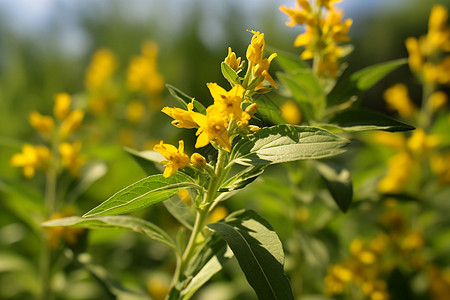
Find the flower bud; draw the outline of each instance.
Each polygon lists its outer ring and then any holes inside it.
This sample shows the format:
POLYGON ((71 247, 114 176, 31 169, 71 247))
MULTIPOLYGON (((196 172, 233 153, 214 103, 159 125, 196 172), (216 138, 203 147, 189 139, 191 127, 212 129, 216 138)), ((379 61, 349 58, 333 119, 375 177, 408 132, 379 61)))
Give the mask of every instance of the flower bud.
POLYGON ((260 130, 260 127, 253 125, 249 125, 248 127, 251 132, 256 132, 260 130))
POLYGON ((194 166, 199 167, 204 167, 206 164, 206 160, 202 155, 198 153, 193 153, 191 157, 191 162, 194 166))
POLYGON ((256 112, 258 108, 258 105, 255 103, 254 103, 250 105, 245 109, 245 113, 246 112, 251 115, 254 115, 256 112))

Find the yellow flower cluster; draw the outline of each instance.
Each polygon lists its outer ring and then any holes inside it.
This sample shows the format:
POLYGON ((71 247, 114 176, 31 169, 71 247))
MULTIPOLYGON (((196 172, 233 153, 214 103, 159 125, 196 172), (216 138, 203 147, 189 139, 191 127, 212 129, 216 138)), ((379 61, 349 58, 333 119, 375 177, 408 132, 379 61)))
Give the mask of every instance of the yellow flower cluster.
POLYGON ((317 59, 316 64, 316 70, 319 75, 324 76, 336 77, 339 70, 339 59, 344 53, 340 44, 351 40, 347 34, 353 22, 350 18, 343 21, 343 13, 332 5, 340 0, 297 0, 294 10, 281 5, 280 10, 289 16, 291 20, 285 24, 290 27, 297 25, 305 26, 305 32, 297 37, 294 43, 295 46, 304 46, 305 48, 301 55, 301 59, 317 59))
POLYGON ((142 54, 138 56, 133 57, 128 67, 126 83, 127 87, 130 91, 137 91, 142 92, 147 95, 150 99, 158 101, 152 101, 155 107, 159 105, 159 97, 164 88, 164 77, 159 73, 157 60, 158 54, 158 46, 153 42, 148 41, 143 44, 141 50, 142 54))
POLYGON ((386 236, 380 234, 368 243, 360 239, 353 240, 350 247, 351 258, 334 265, 330 267, 324 280, 326 285, 326 293, 329 295, 343 294, 348 286, 353 284, 359 287, 365 296, 372 300, 385 300, 389 299, 386 282, 379 278, 380 266, 376 262, 385 250, 388 244, 388 240, 386 236))
MULTIPOLYGON (((210 143, 227 151, 231 152, 231 143, 234 137, 239 134, 245 134, 258 131, 259 127, 249 124, 252 115, 256 113, 258 106, 251 101, 251 94, 265 89, 263 81, 267 81, 276 88, 276 83, 267 71, 272 60, 276 57, 275 53, 268 58, 263 58, 263 53, 265 46, 264 34, 256 31, 251 31, 253 35, 251 42, 247 49, 246 57, 249 63, 247 73, 244 78, 236 79, 236 82, 231 82, 232 88, 228 91, 216 83, 206 83, 214 102, 206 110, 205 114, 194 111, 194 100, 187 105, 187 109, 172 107, 163 107, 162 112, 173 118, 172 124, 179 128, 197 128, 195 148, 201 148, 210 143), (250 103, 244 111, 243 107, 244 99, 250 103)), ((182 140, 178 149, 173 146, 160 143, 153 148, 167 159, 165 164, 166 168, 163 175, 167 177, 172 175, 179 169, 186 167, 189 163, 189 158, 184 152, 184 145, 182 140)), ((228 54, 223 62, 238 74, 242 69, 243 65, 241 61, 229 47, 228 54)), ((200 154, 194 153, 191 158, 192 166, 201 167, 206 166, 206 160, 200 154)))
POLYGON ((93 54, 85 75, 85 85, 89 95, 89 108, 92 113, 97 114, 104 112, 109 105, 109 103, 115 96, 115 89, 111 82, 111 80, 118 66, 117 57, 112 51, 106 48, 100 48, 93 54))
POLYGON ((37 146, 26 144, 22 147, 22 153, 18 153, 12 156, 10 163, 12 166, 24 168, 24 175, 28 178, 33 177, 36 169, 46 170, 48 164, 52 161, 61 161, 61 165, 69 170, 73 176, 77 176, 80 168, 84 162, 80 155, 81 142, 69 143, 68 138, 80 128, 85 113, 79 109, 71 110, 71 96, 65 93, 60 93, 55 96, 54 117, 43 115, 38 112, 34 111, 30 113, 29 120, 30 124, 39 132, 47 143, 52 145, 56 142, 59 152, 59 157, 54 157, 57 153, 52 153, 49 147, 41 145, 37 146))
POLYGON ((395 134, 383 132, 378 132, 373 135, 374 140, 378 143, 390 147, 398 152, 388 161, 388 173, 378 182, 378 191, 382 193, 399 193, 403 191, 414 174, 417 169, 417 164, 420 159, 429 158, 431 163, 433 159, 438 159, 436 155, 430 155, 433 149, 439 145, 441 138, 436 135, 428 135, 422 128, 417 128, 408 139, 402 134, 395 134))
POLYGON ((450 85, 450 56, 445 54, 450 51, 450 30, 447 26, 448 12, 444 6, 440 5, 435 5, 432 9, 429 20, 427 34, 419 38, 410 37, 406 41, 406 46, 409 53, 409 65, 412 71, 418 75, 423 81, 432 84, 441 84, 450 85))

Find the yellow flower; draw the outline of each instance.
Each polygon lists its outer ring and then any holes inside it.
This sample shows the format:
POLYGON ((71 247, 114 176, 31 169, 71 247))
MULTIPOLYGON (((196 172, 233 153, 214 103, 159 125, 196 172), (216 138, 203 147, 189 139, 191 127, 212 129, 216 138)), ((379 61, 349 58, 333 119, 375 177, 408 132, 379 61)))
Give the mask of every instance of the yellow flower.
POLYGON ((287 101, 285 102, 284 102, 280 109, 281 109, 281 115, 284 120, 288 123, 293 125, 297 125, 300 124, 302 116, 297 104, 292 101, 287 101))
POLYGON ((439 178, 440 183, 450 183, 450 153, 445 153, 443 154, 437 154, 431 155, 430 159, 430 163, 431 169, 439 178))
POLYGON ((59 93, 55 95, 54 115, 54 116, 61 120, 65 119, 69 114, 71 105, 71 98, 69 94, 65 93, 59 93))
POLYGON ((311 13, 311 7, 308 1, 306 0, 298 0, 295 4, 295 9, 290 9, 282 5, 279 9, 291 18, 290 22, 286 22, 286 25, 292 27, 296 25, 303 25, 303 24, 312 22, 314 19, 314 17, 311 13))
POLYGON ((377 131, 372 134, 372 137, 374 141, 382 145, 384 145, 396 150, 400 151, 405 149, 406 145, 406 138, 403 133, 395 133, 389 132, 377 131))
POLYGON ((319 5, 328 9, 329 10, 333 9, 333 7, 331 5, 334 3, 338 3, 342 1, 343 0, 318 0, 318 5, 319 5))
POLYGON ((245 90, 241 85, 236 85, 229 91, 227 91, 221 87, 216 83, 207 83, 207 86, 214 100, 214 105, 226 116, 226 120, 233 119, 237 121, 240 121, 244 119, 249 119, 248 114, 242 111, 241 106, 242 98, 244 94, 245 90))
POLYGON ((236 55, 232 50, 230 46, 228 49, 228 54, 226 58, 225 59, 225 63, 229 66, 234 70, 237 71, 239 67, 241 62, 241 58, 236 58, 236 55))
POLYGON ((35 111, 34 111, 30 113, 29 117, 29 121, 32 127, 33 127, 38 131, 41 133, 48 135, 49 134, 53 131, 54 127, 54 121, 52 117, 42 115, 39 113, 35 111))
POLYGON ((448 99, 446 93, 445 93, 441 91, 436 91, 429 97, 428 101, 433 109, 433 110, 437 110, 441 108, 446 104, 448 99))
POLYGON ((249 31, 254 34, 253 35, 250 45, 248 46, 246 56, 248 60, 252 63, 256 64, 257 63, 262 60, 264 48, 265 46, 264 33, 260 33, 259 31, 249 31))
POLYGON ((157 64, 158 48, 156 44, 152 42, 145 42, 142 47, 142 55, 132 58, 127 71, 127 81, 126 83, 129 90, 134 91, 141 91, 148 94, 150 96, 161 93, 164 88, 164 79, 157 69, 157 64))
POLYGON ((384 92, 383 96, 387 104, 389 109, 397 111, 401 117, 408 118, 412 117, 416 109, 415 105, 409 97, 408 92, 406 85, 399 83, 389 88, 384 92))
POLYGON ((195 153, 191 155, 191 162, 194 166, 201 167, 205 166, 206 164, 206 160, 202 155, 198 153, 195 153))
POLYGON ((145 114, 145 108, 144 104, 140 101, 136 100, 132 100, 126 107, 126 113, 125 111, 126 119, 131 123, 137 123, 142 120, 145 114))
POLYGON ((400 152, 389 160, 388 164, 389 168, 387 175, 380 180, 377 187, 379 192, 384 193, 398 193, 402 191, 409 179, 411 174, 414 162, 410 154, 406 152, 400 152))
MULTIPOLYGON (((76 244, 80 236, 85 232, 85 228, 73 227, 45 227, 45 231, 46 231, 49 237, 48 241, 51 248, 56 249, 61 241, 65 241, 68 244, 72 246, 76 244)), ((55 220, 75 215, 72 211, 67 211, 65 212, 57 212, 52 215, 49 220, 55 220)))
POLYGON ((84 112, 80 110, 74 110, 66 117, 62 123, 60 128, 60 132, 62 136, 67 136, 72 133, 76 131, 81 125, 82 121, 84 117, 84 112))
POLYGON ((421 52, 418 40, 416 38, 410 37, 411 38, 407 38, 405 43, 409 55, 408 58, 409 65, 412 71, 414 72, 418 72, 422 68, 424 61, 424 59, 421 52))
POLYGON ((191 204, 192 200, 189 193, 187 189, 185 189, 181 190, 178 194, 178 197, 184 202, 187 204, 191 204))
POLYGON ((85 83, 86 88, 90 91, 99 91, 111 77, 114 73, 117 68, 117 59, 114 53, 110 50, 106 48, 101 48, 96 51, 93 55, 89 65, 86 72, 85 83))
POLYGON ((276 83, 268 72, 271 62, 277 55, 278 54, 274 53, 270 55, 268 59, 266 58, 259 61, 257 65, 254 67, 253 72, 255 76, 263 76, 265 80, 267 80, 270 84, 276 88, 278 88, 277 84, 276 83))
POLYGON ((194 121, 193 117, 197 115, 201 115, 201 114, 193 111, 193 104, 192 102, 188 104, 188 109, 187 111, 183 109, 179 108, 175 108, 163 107, 162 112, 168 115, 174 119, 172 122, 173 125, 179 128, 197 128, 198 124, 194 121))
POLYGON ((228 210, 223 206, 219 206, 215 208, 208 217, 208 223, 214 223, 219 221, 225 218, 228 214, 228 210))
POLYGON ((78 176, 80 171, 81 166, 84 164, 84 159, 80 156, 81 146, 81 142, 78 141, 72 144, 65 142, 60 144, 58 149, 61 156, 61 165, 69 170, 72 176, 78 176))
POLYGON ((184 152, 184 141, 180 140, 178 150, 175 146, 168 144, 164 144, 162 140, 159 144, 155 145, 154 150, 158 152, 167 160, 165 163, 165 168, 163 176, 167 178, 174 174, 178 169, 182 169, 188 165, 190 161, 188 156, 184 152))
POLYGON ((429 153, 430 150, 435 147, 440 143, 440 139, 439 136, 435 135, 427 135, 425 131, 421 128, 417 128, 417 129, 413 131, 412 136, 408 139, 407 144, 408 148, 414 153, 416 153, 422 155, 429 153))
POLYGON ((43 168, 49 161, 51 156, 51 152, 49 148, 45 146, 35 146, 28 144, 24 144, 22 147, 22 153, 17 153, 13 155, 10 161, 11 166, 18 167, 24 167, 23 172, 25 177, 30 178, 34 176, 36 169, 43 168))
POLYGON ((213 140, 217 138, 217 143, 222 147, 229 152, 231 151, 231 144, 229 140, 227 129, 228 125, 226 116, 224 116, 222 109, 216 105, 212 105, 207 108, 207 112, 206 116, 201 114, 197 114, 193 115, 193 120, 200 126, 196 134, 198 137, 195 146, 197 148, 203 147, 213 140))
POLYGON ((164 273, 160 273, 162 274, 158 274, 150 275, 152 276, 148 279, 147 286, 147 290, 153 300, 164 300, 169 295, 170 289, 170 280, 166 277, 164 273))

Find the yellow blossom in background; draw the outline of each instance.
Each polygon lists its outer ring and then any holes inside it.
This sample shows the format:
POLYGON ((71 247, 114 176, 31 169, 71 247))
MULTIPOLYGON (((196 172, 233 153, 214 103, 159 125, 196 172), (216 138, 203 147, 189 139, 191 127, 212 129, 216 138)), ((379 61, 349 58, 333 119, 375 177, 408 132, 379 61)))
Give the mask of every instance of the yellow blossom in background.
POLYGON ((22 147, 22 152, 13 155, 10 161, 11 166, 18 167, 23 167, 23 173, 25 177, 30 178, 34 176, 36 169, 43 169, 49 161, 51 156, 51 152, 49 148, 45 146, 35 146, 28 144, 24 144, 22 147))
POLYGON ((84 164, 84 159, 80 156, 81 148, 81 142, 76 142, 72 144, 65 142, 60 144, 58 148, 61 158, 61 165, 67 169, 68 169, 70 173, 74 176, 78 176, 80 171, 81 166, 84 164))
POLYGON ((194 166, 201 167, 205 166, 206 164, 206 159, 202 155, 198 153, 195 153, 191 155, 191 162, 194 166))
POLYGON ((127 88, 131 91, 139 91, 144 93, 148 96, 154 98, 154 97, 158 98, 160 94, 164 89, 164 77, 159 73, 157 61, 158 53, 158 46, 153 42, 145 42, 141 48, 142 55, 133 57, 127 69, 127 78, 126 82, 127 88))
POLYGON ((84 112, 80 110, 74 110, 69 113, 69 114, 63 121, 60 127, 60 132, 63 137, 67 136, 79 129, 80 126, 84 117, 84 112))
POLYGON ((164 300, 169 293, 170 291, 170 281, 167 277, 162 274, 154 274, 152 275, 151 275, 147 282, 147 290, 152 298, 152 299, 157 300, 164 300))
POLYGON ((228 214, 228 210, 223 206, 219 206, 215 208, 208 217, 208 223, 214 223, 219 221, 225 218, 228 214))
POLYGON ((334 3, 338 3, 342 1, 343 0, 319 0, 317 1, 318 5, 319 5, 328 9, 329 10, 331 10, 334 3))
POLYGON ((439 144, 441 139, 436 135, 427 135, 425 131, 421 128, 417 128, 417 129, 413 131, 412 136, 408 139, 407 144, 408 148, 414 153, 422 155, 427 154, 429 153, 431 149, 435 147, 439 144))
POLYGON ((101 48, 96 51, 93 55, 91 59, 90 63, 87 69, 85 77, 85 85, 88 90, 97 92, 103 88, 105 84, 112 76, 116 70, 118 65, 116 55, 109 49, 105 48, 101 48))
POLYGON ((187 204, 191 204, 192 200, 192 199, 187 189, 185 189, 181 190, 178 194, 178 197, 184 202, 187 204))
POLYGON ((256 64, 261 61, 263 57, 263 53, 265 46, 264 33, 260 33, 259 31, 249 31, 254 34, 253 35, 250 45, 248 46, 246 56, 249 62, 256 64))
POLYGON ((52 117, 48 116, 41 115, 39 112, 34 111, 30 113, 29 118, 29 122, 31 125, 33 127, 39 132, 43 134, 48 135, 53 131, 55 125, 52 117))
POLYGON ((447 94, 441 91, 436 91, 429 97, 428 101, 433 109, 433 110, 437 110, 445 106, 448 100, 447 94))
POLYGON ((302 116, 301 117, 301 112, 298 107, 298 106, 295 102, 291 101, 287 101, 282 104, 282 105, 280 109, 282 118, 288 123, 293 125, 297 125, 300 124, 302 116))
POLYGON ((326 276, 324 280, 326 287, 325 293, 328 295, 340 294, 344 292, 345 287, 347 283, 353 280, 354 275, 351 269, 346 266, 338 264, 329 267, 326 276))
POLYGON ((416 72, 420 71, 423 65, 424 61, 424 59, 421 53, 419 42, 416 38, 410 37, 408 38, 407 38, 405 43, 409 55, 408 58, 408 62, 410 67, 412 71, 416 72))
POLYGON ((128 103, 126 107, 125 114, 126 120, 131 123, 137 123, 141 121, 145 115, 146 109, 144 105, 141 101, 137 100, 133 100, 128 103))
POLYGON ((225 63, 231 68, 236 71, 237 71, 241 63, 241 58, 236 58, 236 55, 232 50, 230 46, 228 49, 228 54, 226 58, 225 59, 225 63))
POLYGON ((398 151, 402 151, 406 148, 407 140, 404 134, 402 133, 396 133, 381 131, 376 131, 371 134, 372 139, 378 144, 380 144, 389 147, 398 151))
POLYGON ((403 84, 399 83, 391 87, 386 90, 383 94, 383 96, 387 104, 389 109, 393 110, 398 112, 401 117, 405 118, 409 118, 413 116, 417 108, 409 97, 407 86, 403 84))
POLYGON ((297 0, 295 4, 295 8, 293 9, 288 8, 282 5, 279 9, 291 18, 290 22, 287 22, 286 25, 292 27, 296 25, 302 25, 306 23, 313 22, 314 22, 314 17, 312 13, 312 9, 308 1, 306 0, 297 0))
MULTIPOLYGON (((72 246, 77 243, 81 235, 85 232, 85 228, 75 227, 44 227, 48 235, 48 240, 49 244, 52 249, 56 249, 59 245, 61 241, 63 241, 72 246)), ((57 212, 52 215, 49 220, 55 220, 72 216, 76 213, 70 210, 63 212, 57 212)))
POLYGON ((432 172, 438 176, 440 183, 445 184, 446 184, 450 183, 450 153, 446 153, 442 154, 435 154, 431 155, 430 160, 430 164, 432 172))
POLYGON ((165 163, 165 168, 163 176, 167 178, 174 174, 178 169, 182 169, 188 165, 190 161, 188 156, 184 152, 184 141, 179 141, 179 145, 178 150, 175 146, 168 144, 164 144, 162 140, 159 144, 155 145, 154 150, 158 152, 167 160, 165 163))
POLYGON ((407 183, 411 175, 414 164, 413 159, 409 153, 405 152, 400 152, 390 159, 388 163, 388 171, 387 175, 380 180, 377 187, 380 193, 398 193, 402 191, 407 183))
POLYGON ((402 249, 407 251, 421 249, 424 245, 424 239, 422 235, 419 231, 415 230, 410 230, 403 238, 401 241, 400 245, 402 249))
POLYGON ((66 118, 69 114, 71 109, 71 97, 69 94, 65 93, 59 93, 55 95, 55 102, 53 112, 54 110, 54 116, 60 120, 62 120, 66 118))

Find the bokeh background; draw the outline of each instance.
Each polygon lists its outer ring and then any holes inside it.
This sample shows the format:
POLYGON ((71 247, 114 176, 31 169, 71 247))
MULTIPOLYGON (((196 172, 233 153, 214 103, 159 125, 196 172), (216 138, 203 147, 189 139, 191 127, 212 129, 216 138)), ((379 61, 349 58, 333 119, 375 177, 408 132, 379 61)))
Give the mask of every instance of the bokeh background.
MULTIPOLYGON (((227 0, 131 0, 1 0, 0 5, 0 187, 21 177, 21 170, 10 166, 9 162, 12 154, 18 151, 23 143, 36 141, 36 132, 28 123, 28 113, 33 110, 51 115, 54 94, 64 91, 72 95, 82 95, 85 90, 85 76, 93 53, 100 48, 108 48, 117 56, 116 82, 124 82, 130 60, 141 52, 141 46, 146 41, 153 41, 158 47, 158 69, 165 81, 206 104, 212 101, 205 83, 214 82, 227 86, 220 72, 220 62, 226 58, 228 46, 243 57, 251 36, 246 30, 264 31, 268 47, 294 53, 301 53, 291 44, 302 29, 284 26, 288 18, 279 9, 279 5, 294 6, 294 0, 227 0)), ((407 37, 426 34, 429 13, 432 5, 439 3, 450 8, 450 1, 412 0, 345 0, 337 5, 345 11, 345 17, 354 19, 350 34, 355 49, 348 59, 348 74, 373 64, 408 56, 403 43, 407 37)), ((113 275, 137 285, 146 285, 149 277, 168 259, 166 251, 133 235, 106 234, 102 232, 90 237, 94 242, 90 250, 97 262, 106 264, 113 275), (137 266, 139 270, 135 271, 129 269, 137 266)), ((102 147, 94 144, 87 148, 87 157, 107 162, 108 173, 88 190, 78 204, 81 214, 118 190, 144 176, 143 172, 122 150, 123 144, 112 134, 104 138, 102 147)), ((11 196, 4 187, 0 192, 0 258, 15 253, 37 264, 36 252, 39 242, 12 203, 21 199, 21 195, 11 196)), ((399 80, 411 85, 411 99, 419 101, 421 94, 414 95, 414 81, 406 66, 394 72, 365 94, 362 105, 383 111, 382 91, 399 80)), ((22 286, 35 284, 26 276, 12 276, 0 263, 0 299, 19 299, 28 293, 21 291, 22 286)), ((158 124, 169 124, 169 120, 152 111, 150 118, 138 128, 148 140, 163 137, 172 143, 176 140, 174 130, 158 124)), ((83 277, 79 278, 74 275, 72 290, 85 290, 85 295, 103 295, 83 277)), ((105 124, 106 131, 119 131, 124 121, 119 117, 115 126, 105 124)), ((162 207, 145 213, 147 218, 158 220, 162 207)), ((289 233, 275 217, 273 226, 283 235, 289 233)), ((163 90, 162 97, 165 103, 176 104, 168 92, 163 90)), ((86 131, 83 138, 97 139, 98 134, 86 131)), ((42 179, 36 178, 23 184, 42 185, 42 179)), ((172 222, 160 219, 161 226, 174 226, 172 222)), ((244 294, 241 299, 252 299, 253 293, 244 294)), ((129 101, 131 95, 118 93, 126 98, 118 101, 129 101)), ((224 275, 223 280, 231 280, 231 272, 224 275)), ((86 122, 92 125, 97 121, 93 117, 86 122)), ((72 299, 89 299, 78 295, 72 299)), ((273 71, 280 67, 274 64, 273 71)))

